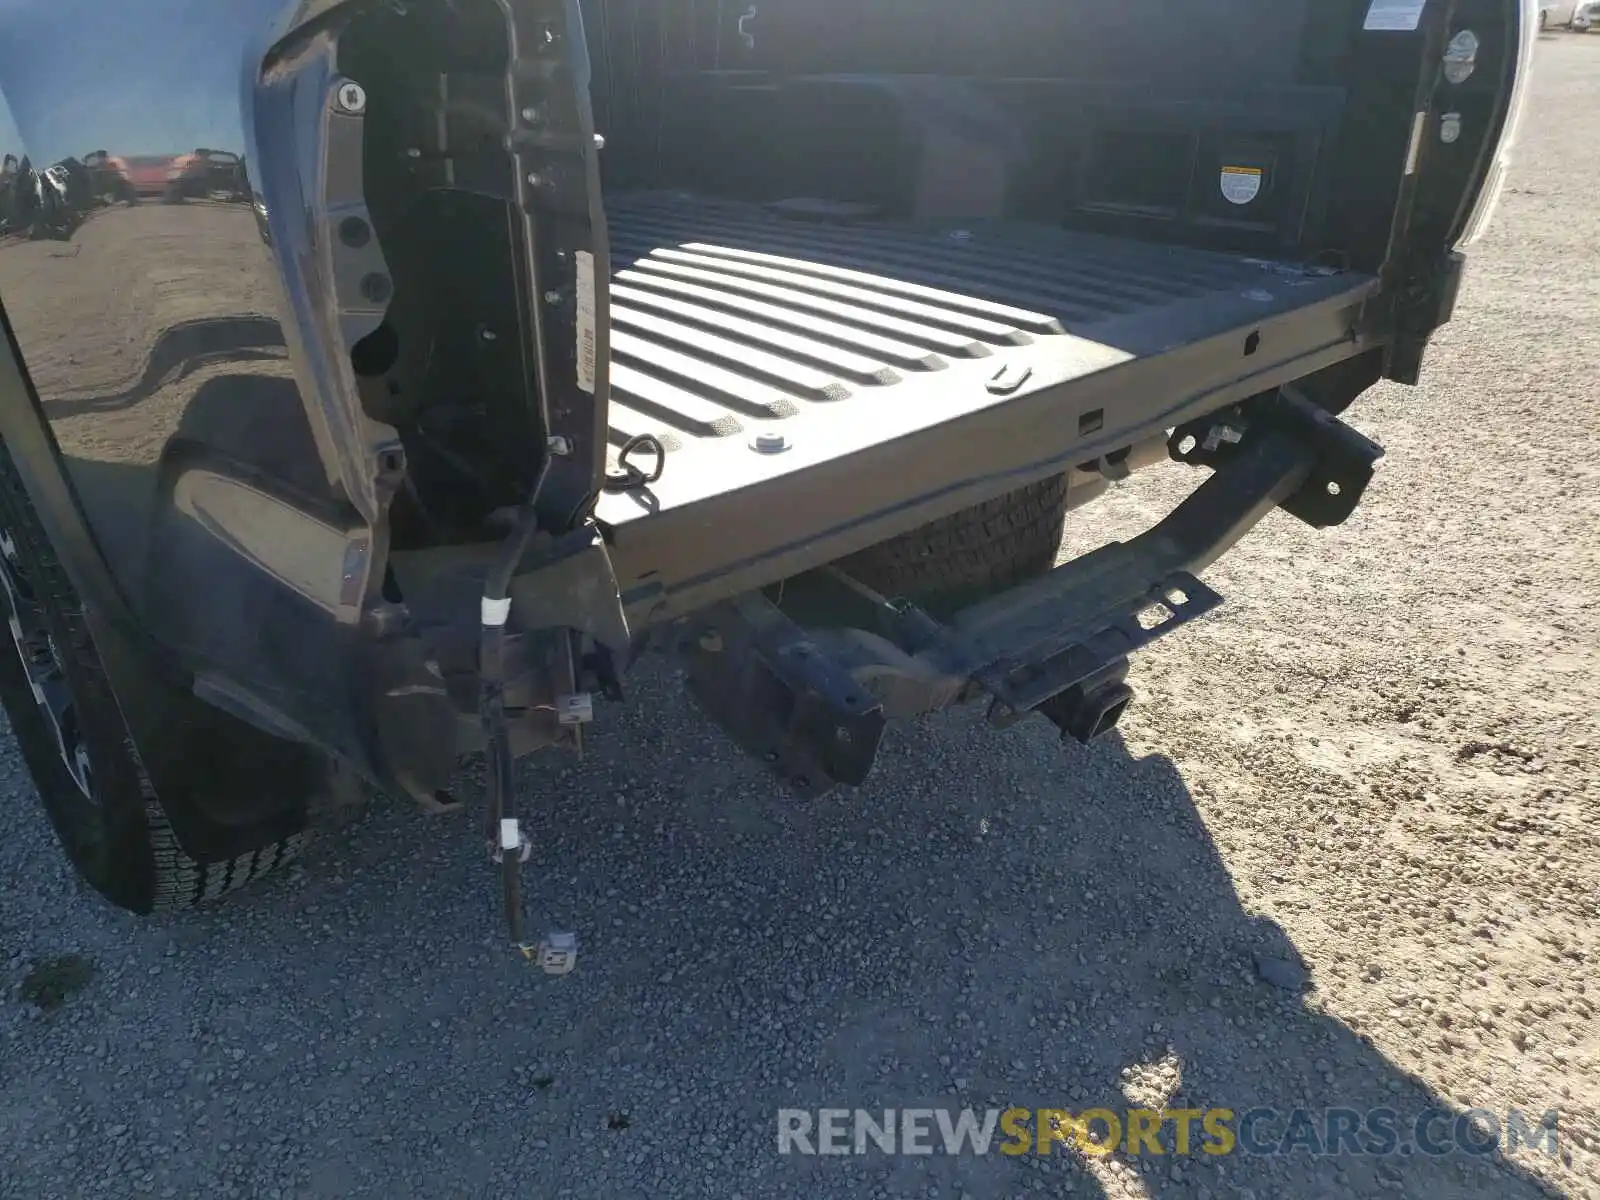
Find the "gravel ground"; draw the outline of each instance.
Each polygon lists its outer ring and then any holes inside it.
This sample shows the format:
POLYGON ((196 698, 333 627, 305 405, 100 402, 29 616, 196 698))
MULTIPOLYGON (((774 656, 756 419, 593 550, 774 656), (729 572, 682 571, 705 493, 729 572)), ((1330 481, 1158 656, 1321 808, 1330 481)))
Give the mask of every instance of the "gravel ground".
MULTIPOLYGON (((1211 573, 1226 609, 1142 656, 1134 675, 1142 697, 1119 736, 1091 751, 1061 747, 1039 723, 995 735, 971 713, 950 714, 894 737, 869 788, 812 806, 791 803, 682 704, 667 670, 647 666, 628 710, 605 712, 586 762, 535 761, 523 776, 549 832, 531 905, 585 938, 578 972, 549 980, 506 956, 480 847, 464 829, 395 808, 321 842, 302 867, 219 908, 139 923, 83 895, 65 871, 16 754, 0 752, 10 831, 0 848, 0 1195, 418 1196, 484 1194, 590 1197, 928 1196, 1465 1197, 1598 1196, 1600 888, 1600 622, 1593 604, 1600 508, 1596 255, 1600 144, 1572 128, 1600 99, 1600 38, 1545 40, 1519 174, 1419 389, 1379 389, 1352 416, 1391 456, 1353 522, 1318 534, 1279 514, 1211 573), (1561 1153, 1489 1158, 1206 1159, 796 1158, 774 1153, 778 1107, 1121 1106, 1130 1101, 1204 1106, 1561 1109, 1561 1153), (91 971, 49 1012, 23 997, 40 961, 73 954, 91 971), (1264 981, 1262 965, 1310 975, 1305 994, 1264 981)), ((1194 482, 1175 466, 1143 475, 1073 522, 1072 549, 1144 526, 1194 482)))

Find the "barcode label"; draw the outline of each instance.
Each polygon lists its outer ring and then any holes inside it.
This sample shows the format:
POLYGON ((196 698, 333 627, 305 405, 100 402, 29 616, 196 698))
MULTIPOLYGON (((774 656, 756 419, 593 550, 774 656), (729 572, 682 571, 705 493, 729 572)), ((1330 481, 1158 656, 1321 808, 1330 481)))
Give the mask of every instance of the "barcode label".
POLYGON ((1365 31, 1414 31, 1418 28, 1426 0, 1372 0, 1364 25, 1365 31))
POLYGON ((576 345, 577 379, 580 388, 592 394, 596 389, 597 354, 595 278, 593 253, 580 251, 575 254, 576 272, 576 345))

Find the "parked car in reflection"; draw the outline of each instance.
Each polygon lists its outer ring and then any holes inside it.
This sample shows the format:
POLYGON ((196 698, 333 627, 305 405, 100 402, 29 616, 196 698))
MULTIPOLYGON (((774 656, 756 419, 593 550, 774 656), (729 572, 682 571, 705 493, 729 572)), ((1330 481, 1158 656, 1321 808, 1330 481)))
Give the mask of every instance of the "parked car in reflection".
POLYGON ((93 194, 99 203, 130 202, 135 198, 131 183, 117 166, 111 155, 104 149, 97 149, 86 154, 82 160, 85 169, 88 173, 93 194))
POLYGON ((268 210, 264 199, 259 192, 253 192, 249 198, 260 238, 265 245, 272 246, 272 240, 268 210))
POLYGON ((1575 28, 1578 9, 1585 6, 1577 0, 1541 0, 1539 22, 1540 31, 1556 28, 1575 28))
POLYGON ((1578 5, 1571 26, 1573 31, 1586 33, 1600 23, 1600 0, 1589 0, 1578 5))
POLYGON ((236 153, 202 147, 195 150, 193 157, 197 160, 196 169, 189 178, 188 198, 208 198, 231 202, 248 202, 250 198, 243 159, 236 153))
POLYGON ((91 175, 83 163, 74 157, 69 156, 39 173, 36 181, 37 207, 30 237, 68 240, 96 205, 91 175))
POLYGON ((206 169, 203 161, 193 154, 163 154, 159 155, 108 155, 107 163, 126 183, 127 198, 133 202, 155 199, 168 203, 180 203, 193 188, 206 169))
POLYGON ((0 235, 68 240, 83 222, 95 204, 90 174, 82 162, 71 156, 41 170, 36 170, 26 156, 20 159, 8 154, 0 164, 0 235))
POLYGON ((18 158, 14 154, 6 153, 0 165, 0 237, 15 232, 18 211, 22 205, 22 189, 24 182, 18 158))

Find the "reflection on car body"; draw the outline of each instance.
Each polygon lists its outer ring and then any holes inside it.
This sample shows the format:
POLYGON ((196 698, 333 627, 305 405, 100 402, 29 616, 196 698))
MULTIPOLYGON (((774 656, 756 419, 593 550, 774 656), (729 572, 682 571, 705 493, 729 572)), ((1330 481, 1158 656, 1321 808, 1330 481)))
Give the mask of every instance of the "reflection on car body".
POLYGON ((1586 6, 1574 0, 1541 0, 1540 15, 1540 30, 1555 28, 1575 28, 1577 10, 1586 6))
POLYGON ((193 156, 196 161, 196 168, 192 175, 198 194, 213 199, 237 202, 248 201, 250 194, 246 181, 244 160, 237 154, 228 151, 203 148, 196 149, 193 156))
POLYGON ((109 156, 108 163, 126 183, 127 198, 131 201, 158 199, 169 202, 181 198, 182 181, 185 174, 194 171, 194 159, 192 155, 161 154, 157 155, 128 155, 109 156))

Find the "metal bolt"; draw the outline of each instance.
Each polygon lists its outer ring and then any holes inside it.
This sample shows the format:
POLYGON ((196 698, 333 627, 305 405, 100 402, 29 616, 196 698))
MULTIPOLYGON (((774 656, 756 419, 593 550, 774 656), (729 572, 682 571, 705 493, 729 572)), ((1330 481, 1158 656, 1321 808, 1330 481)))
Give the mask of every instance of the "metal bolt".
POLYGON ((951 240, 958 241, 968 241, 972 240, 974 236, 971 231, 962 229, 950 230, 948 235, 951 240))
POLYGON ((768 454, 780 453, 789 449, 790 445, 785 435, 779 431, 764 431, 758 433, 751 443, 752 448, 759 453, 768 454))
POLYGON ((596 133, 594 136, 594 146, 596 150, 604 150, 606 142, 604 135, 596 133))
POLYGON ((526 181, 532 188, 540 188, 545 186, 546 182, 545 177, 536 172, 531 172, 526 176, 526 181))
POLYGON ((550 454, 563 457, 572 455, 572 445, 570 439, 558 435, 547 437, 547 448, 550 454))
POLYGON ((546 304, 553 306, 560 306, 563 302, 563 298, 561 293, 556 290, 548 290, 543 294, 543 298, 546 304))
POLYGON ((1462 30, 1454 36, 1445 54, 1443 67, 1445 78, 1453 85, 1464 83, 1475 72, 1480 41, 1472 30, 1462 30))
POLYGON ((1462 131, 1462 115, 1458 112, 1445 113, 1441 119, 1440 137, 1442 142, 1446 144, 1453 144, 1460 139, 1462 131))
POLYGON ((346 81, 339 86, 336 91, 336 99, 339 107, 348 113, 359 114, 364 111, 367 97, 364 88, 359 84, 353 81, 346 81))
POLYGON ((724 645, 721 635, 712 629, 701 634, 698 640, 700 648, 707 653, 720 653, 724 645))
POLYGON ((1231 426, 1224 424, 1213 425, 1209 431, 1203 444, 1203 449, 1208 452, 1213 452, 1224 443, 1232 445, 1237 444, 1242 441, 1242 434, 1231 426))
POLYGON ((497 334, 491 329, 486 326, 480 326, 478 330, 478 336, 480 340, 486 343, 491 343, 497 340, 497 334))
POLYGON ((521 109, 520 114, 521 118, 526 122, 530 124, 538 123, 540 119, 540 112, 538 108, 530 105, 521 109))

